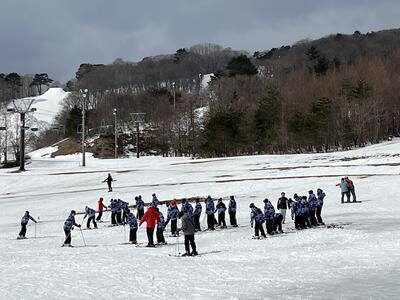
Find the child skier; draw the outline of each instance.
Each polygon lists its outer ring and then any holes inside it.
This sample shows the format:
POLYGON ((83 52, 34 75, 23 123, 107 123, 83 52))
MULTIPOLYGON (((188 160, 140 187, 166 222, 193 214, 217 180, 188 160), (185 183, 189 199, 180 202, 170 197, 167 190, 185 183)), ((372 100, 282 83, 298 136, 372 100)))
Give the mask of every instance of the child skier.
POLYGON ((318 201, 315 195, 311 189, 309 192, 308 202, 309 204, 309 219, 311 223, 312 226, 316 226, 317 224, 317 220, 315 216, 317 207, 317 203, 318 201))
POLYGON ((116 219, 118 225, 124 224, 123 223, 122 217, 123 205, 123 201, 120 199, 118 199, 117 202, 117 210, 116 217, 117 221, 116 219))
POLYGON ((195 235, 194 222, 193 220, 188 214, 181 211, 182 212, 179 212, 178 216, 181 220, 181 226, 180 230, 182 230, 184 234, 185 252, 186 253, 181 256, 194 256, 198 255, 195 242, 195 235), (192 252, 190 252, 190 247, 192 248, 192 252))
POLYGON ((111 211, 111 224, 113 225, 117 225, 116 216, 117 216, 118 206, 118 200, 116 199, 112 199, 111 198, 109 207, 111 211))
POLYGON ((127 217, 129 209, 129 203, 121 200, 122 216, 122 224, 126 224, 127 222, 127 217))
POLYGON ((140 226, 145 222, 147 223, 146 230, 148 239, 148 243, 147 247, 155 247, 153 238, 154 236, 154 230, 159 218, 159 215, 155 208, 151 207, 149 207, 146 211, 141 220, 139 226, 140 226))
POLYGON ((103 181, 103 182, 107 182, 108 188, 109 189, 108 192, 112 192, 112 181, 114 181, 113 178, 112 178, 110 173, 108 173, 108 177, 104 180, 103 181))
POLYGON ((236 218, 236 214, 237 206, 234 196, 230 196, 230 200, 228 206, 228 212, 230 220, 230 225, 234 227, 238 227, 236 218))
POLYGON ((151 205, 153 208, 157 208, 157 207, 160 203, 160 202, 157 197, 155 193, 153 193, 152 196, 152 200, 151 205))
POLYGON ((85 214, 83 219, 84 219, 88 216, 89 217, 87 221, 87 229, 91 229, 90 224, 92 220, 93 222, 94 228, 97 229, 97 224, 95 220, 95 210, 90 208, 87 205, 85 208, 85 214))
POLYGON ((177 221, 179 210, 177 207, 176 201, 175 199, 171 201, 170 202, 168 206, 167 219, 165 223, 165 228, 169 222, 170 220, 171 222, 171 234, 172 236, 176 236, 177 232, 177 221))
POLYGON ((163 215, 161 211, 160 212, 158 208, 156 209, 159 215, 159 219, 158 219, 156 235, 158 245, 165 245, 167 244, 165 240, 163 232, 164 232, 165 228, 165 220, 163 215))
POLYGON ((27 228, 26 228, 29 221, 30 220, 31 220, 35 223, 37 223, 37 222, 31 215, 30 217, 29 211, 26 211, 24 215, 21 219, 21 229, 17 238, 18 239, 24 239, 26 238, 26 234, 27 228))
POLYGON ((186 198, 183 198, 182 200, 182 204, 181 211, 188 214, 192 219, 193 216, 193 206, 188 202, 186 198))
POLYGON ((325 225, 321 217, 321 213, 324 201, 325 196, 326 196, 322 189, 318 188, 317 191, 317 203, 316 216, 318 224, 323 225, 325 225))
POLYGON ((263 202, 264 202, 264 212, 266 223, 266 229, 268 234, 272 235, 274 231, 273 227, 273 223, 275 214, 275 210, 271 202, 266 198, 263 202))
POLYGON ((283 215, 280 213, 275 213, 273 221, 273 228, 274 232, 279 233, 283 233, 282 227, 283 219, 283 215))
POLYGON ((302 217, 302 223, 303 229, 310 228, 312 227, 309 218, 310 206, 307 200, 307 196, 302 196, 301 199, 301 205, 302 213, 301 211, 302 217))
POLYGON ((251 208, 250 220, 251 228, 253 228, 253 223, 255 223, 255 227, 254 225, 255 231, 255 238, 259 238, 259 231, 261 234, 261 236, 265 238, 266 236, 262 225, 264 221, 265 221, 263 212, 252 203, 249 206, 250 210, 251 208))
MULTIPOLYGON (((353 202, 356 202, 356 200, 355 187, 353 181, 346 176, 345 179, 346 182, 348 187, 349 193, 351 193, 351 194, 353 198, 353 202)), ((349 198, 350 200, 350 197, 349 198)))
POLYGON ((220 228, 227 228, 225 220, 225 217, 226 205, 223 203, 222 198, 219 198, 217 203, 216 208, 214 212, 218 212, 218 225, 222 227, 220 228))
POLYGON ((341 178, 341 182, 335 185, 338 186, 339 186, 341 190, 341 202, 343 205, 344 201, 344 197, 346 194, 347 202, 350 202, 350 193, 348 184, 345 179, 346 178, 341 178))
POLYGON ((140 194, 139 196, 135 197, 137 213, 137 217, 140 221, 144 214, 144 200, 143 202, 142 198, 140 194))
POLYGON ((127 218, 127 222, 130 228, 129 240, 132 244, 136 244, 137 242, 137 233, 138 225, 137 220, 134 214, 128 209, 127 218))
POLYGON ((215 208, 214 203, 211 197, 212 196, 208 196, 206 202, 206 208, 207 220, 208 230, 215 230, 214 226, 215 224, 215 215, 214 217, 215 208))
POLYGON ((282 191, 281 196, 278 200, 277 205, 277 209, 279 210, 283 217, 283 225, 285 222, 286 217, 286 213, 288 206, 288 200, 285 196, 285 193, 283 192, 282 191))
POLYGON ((303 228, 302 223, 302 212, 301 201, 300 196, 299 198, 297 194, 294 194, 294 197, 293 197, 295 201, 291 204, 291 210, 292 210, 291 214, 295 224, 295 228, 299 230, 303 228))
POLYGON ((62 246, 71 246, 71 229, 72 231, 74 227, 73 226, 81 227, 81 225, 76 223, 75 218, 76 213, 75 210, 72 210, 70 214, 64 223, 63 229, 64 229, 65 234, 66 238, 62 246))
POLYGON ((195 201, 195 208, 193 214, 194 223, 195 231, 201 231, 200 223, 200 219, 202 211, 202 206, 199 198, 196 198, 195 201))
POLYGON ((96 219, 98 222, 102 222, 101 220, 103 212, 104 207, 107 211, 107 206, 103 204, 103 199, 101 196, 100 199, 98 201, 98 215, 96 219))

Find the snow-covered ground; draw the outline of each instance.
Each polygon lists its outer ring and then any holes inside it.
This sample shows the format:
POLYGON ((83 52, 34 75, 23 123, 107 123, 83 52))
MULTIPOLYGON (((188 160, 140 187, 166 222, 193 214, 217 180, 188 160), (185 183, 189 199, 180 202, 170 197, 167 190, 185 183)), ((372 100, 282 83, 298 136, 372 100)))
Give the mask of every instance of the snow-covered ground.
MULTIPOLYGON (((145 157, 138 159, 116 159, 100 160, 89 157, 86 168, 79 167, 79 155, 51 159, 47 155, 55 149, 43 149, 31 154, 33 159, 25 173, 16 173, 11 170, 0 170, 1 189, 0 194, 0 299, 251 299, 397 299, 400 292, 400 235, 399 231, 400 219, 399 193, 400 139, 352 151, 325 154, 258 156, 195 160, 184 158, 145 157), (167 238, 169 245, 152 249, 121 244, 129 238, 123 227, 110 228, 101 223, 98 230, 83 231, 88 247, 60 248, 64 235, 61 227, 71 208, 82 211, 86 205, 96 208, 98 197, 103 196, 108 204, 109 198, 116 197, 132 202, 135 195, 142 194, 146 202, 154 191, 160 200, 196 196, 226 197, 232 194, 237 197, 239 228, 201 233, 195 236, 200 256, 193 258, 174 258, 176 238, 167 238), (263 240, 251 240, 253 232, 249 225, 249 203, 253 202, 261 208, 265 197, 270 198, 274 205, 282 190, 291 196, 295 193, 306 194, 308 190, 322 188, 327 194, 323 210, 324 223, 343 224, 343 229, 316 228, 297 232, 288 217, 284 230, 288 233, 263 240), (346 174, 354 180, 360 204, 340 204, 340 191, 335 185, 346 174), (40 220, 34 240, 34 225, 30 223, 27 235, 30 239, 17 241, 20 219, 26 209, 40 220), (101 183, 109 171, 116 180, 113 193, 107 193, 105 184, 101 183)), ((84 246, 79 229, 72 233, 72 245, 84 246)), ((139 242, 146 242, 144 228, 139 228, 139 242)), ((77 222, 82 223, 82 215, 77 215, 77 222)), ((202 216, 202 227, 206 223, 202 216)))

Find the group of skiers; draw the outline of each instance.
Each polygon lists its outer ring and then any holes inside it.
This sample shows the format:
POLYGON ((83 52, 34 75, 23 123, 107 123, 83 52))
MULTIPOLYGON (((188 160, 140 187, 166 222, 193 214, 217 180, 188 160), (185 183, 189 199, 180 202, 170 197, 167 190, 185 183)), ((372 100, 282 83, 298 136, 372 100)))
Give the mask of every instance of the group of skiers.
POLYGON ((340 183, 336 184, 336 186, 339 186, 341 190, 341 203, 344 203, 344 196, 346 196, 348 204, 350 201, 350 193, 353 198, 353 202, 357 202, 356 197, 354 184, 352 180, 347 177, 342 177, 340 183))
POLYGON ((287 209, 291 209, 292 220, 294 220, 295 228, 300 230, 308 227, 310 228, 313 226, 324 225, 321 215, 325 194, 321 189, 317 189, 317 197, 311 189, 309 192, 309 196, 304 196, 300 197, 296 194, 294 194, 293 199, 285 197, 285 193, 283 191, 276 205, 280 212, 276 212, 274 207, 268 199, 264 199, 264 209, 263 211, 252 203, 249 206, 251 211, 250 218, 251 227, 255 229, 254 238, 266 237, 263 225, 265 221, 266 233, 270 235, 279 233, 283 233, 282 226, 285 222, 287 209))
MULTIPOLYGON (((226 209, 228 211, 230 222, 231 227, 236 227, 238 226, 236 218, 236 214, 237 206, 234 196, 230 196, 230 199, 228 205, 228 210, 222 198, 218 198, 217 205, 214 205, 214 201, 212 199, 209 195, 205 201, 206 205, 207 224, 208 230, 215 230, 215 225, 221 226, 222 229, 227 228, 225 218, 226 209), (217 213, 218 221, 215 217, 215 213, 217 213)), ((196 200, 196 209, 201 215, 201 204, 196 200)), ((197 223, 195 224, 200 226, 197 223)))

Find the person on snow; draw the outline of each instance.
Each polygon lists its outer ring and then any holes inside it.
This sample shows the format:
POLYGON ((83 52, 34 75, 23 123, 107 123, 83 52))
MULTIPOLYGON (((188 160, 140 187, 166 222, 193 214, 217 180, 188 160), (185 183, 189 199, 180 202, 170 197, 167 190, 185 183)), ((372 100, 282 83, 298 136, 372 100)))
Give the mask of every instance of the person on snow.
POLYGON ((215 230, 214 226, 215 224, 215 218, 214 214, 215 210, 215 206, 211 196, 208 196, 206 200, 206 208, 207 222, 208 230, 215 230))
POLYGON ((73 231, 74 226, 81 227, 81 225, 76 223, 75 219, 76 211, 74 210, 72 210, 70 214, 64 223, 64 225, 63 227, 66 238, 62 246, 71 246, 71 239, 72 241, 71 234, 72 229, 73 231))
POLYGON ((103 213, 103 211, 104 207, 107 211, 107 206, 103 204, 103 199, 101 196, 100 199, 98 201, 98 214, 97 219, 96 217, 97 222, 102 222, 101 220, 103 213))
POLYGON ((183 198, 182 200, 182 204, 181 211, 188 214, 191 217, 193 217, 193 206, 188 202, 186 198, 183 198))
POLYGON ((169 202, 167 213, 167 219, 165 223, 165 228, 169 222, 170 220, 171 222, 171 234, 172 236, 176 236, 177 232, 177 222, 179 210, 177 206, 176 199, 173 200, 169 202))
POLYGON ((275 213, 273 221, 273 228, 274 232, 279 233, 283 233, 282 227, 283 219, 283 215, 280 213, 275 213))
POLYGON ((321 213, 324 201, 325 196, 326 196, 322 189, 318 188, 317 191, 317 203, 316 216, 318 224, 325 225, 321 217, 321 213))
POLYGON ((165 245, 167 244, 165 240, 163 232, 164 232, 165 228, 165 220, 163 215, 161 211, 160 212, 158 208, 156 209, 159 215, 159 218, 157 224, 156 239, 157 237, 157 244, 161 245, 165 245))
POLYGON ((147 223, 146 228, 147 235, 148 239, 148 243, 147 247, 155 247, 154 242, 154 231, 155 227, 158 222, 159 218, 159 214, 156 208, 150 207, 148 207, 140 222, 139 226, 140 226, 145 222, 147 223))
POLYGON ((103 181, 103 182, 107 182, 108 188, 109 189, 108 192, 112 192, 112 181, 114 181, 113 178, 112 178, 110 173, 108 173, 108 177, 104 180, 103 181))
POLYGON ((355 189, 353 181, 346 176, 345 179, 346 182, 348 186, 349 192, 349 194, 350 192, 353 198, 353 202, 356 202, 356 198, 355 189))
POLYGON ((215 214, 217 211, 218 219, 218 226, 221 226, 221 228, 227 228, 225 220, 225 216, 226 206, 223 202, 222 198, 219 198, 214 212, 215 214))
POLYGON ((194 225, 195 231, 201 231, 200 223, 200 219, 202 211, 202 206, 199 198, 196 198, 195 201, 195 208, 193 214, 194 225))
POLYGON ((26 234, 27 228, 26 228, 29 221, 30 220, 31 220, 35 223, 37 223, 37 222, 29 213, 29 211, 26 211, 24 215, 21 219, 21 229, 18 236, 18 239, 24 239, 26 238, 26 234))
POLYGON ((111 224, 113 225, 117 225, 117 221, 116 219, 118 208, 118 200, 116 199, 112 199, 111 198, 109 207, 111 211, 111 224))
POLYGON ((143 202, 142 198, 140 194, 139 196, 135 197, 137 213, 137 217, 140 221, 144 214, 144 200, 143 202))
POLYGON ((263 200, 264 204, 264 213, 265 217, 267 234, 268 234, 272 235, 274 232, 273 222, 274 223, 275 210, 271 202, 270 202, 267 198, 263 200))
POLYGON ((117 202, 117 210, 116 217, 117 221, 116 219, 118 225, 124 224, 123 223, 122 217, 123 205, 123 201, 120 199, 118 199, 117 202))
POLYGON ((307 200, 307 196, 302 196, 301 199, 302 217, 302 223, 303 229, 310 228, 312 227, 310 221, 309 217, 310 213, 310 205, 307 200))
POLYGON ((129 209, 129 203, 121 200, 122 216, 122 223, 125 224, 127 223, 127 217, 129 209))
POLYGON ((132 244, 136 244, 137 242, 137 237, 138 223, 136 218, 134 214, 128 209, 127 218, 127 224, 129 225, 130 229, 129 240, 132 244))
POLYGON ((309 192, 309 194, 308 201, 310 210, 309 211, 309 219, 311 223, 312 226, 314 226, 318 225, 316 217, 315 217, 317 206, 318 201, 316 196, 315 195, 311 189, 309 192))
POLYGON ((85 209, 85 214, 83 219, 86 219, 84 218, 88 217, 87 224, 87 229, 91 229, 90 224, 92 222, 95 229, 97 229, 97 224, 95 220, 95 210, 86 206, 85 209))
POLYGON ((261 209, 257 208, 254 204, 255 203, 251 203, 249 206, 249 208, 251 209, 250 220, 250 224, 252 229, 253 227, 253 223, 255 224, 254 229, 255 227, 255 237, 257 238, 259 237, 259 233, 261 233, 261 236, 265 238, 267 236, 266 235, 263 228, 263 224, 265 220, 264 214, 263 213, 261 209))
POLYGON ((294 194, 294 197, 293 197, 295 201, 291 204, 291 210, 292 220, 294 220, 295 228, 299 230, 303 228, 302 219, 302 208, 301 201, 300 197, 296 194, 294 194))
POLYGON ((155 193, 154 194, 153 192, 152 197, 151 207, 156 208, 157 208, 157 207, 160 203, 160 202, 157 197, 155 193))
POLYGON ((341 178, 341 182, 335 185, 338 186, 339 186, 341 190, 341 202, 343 205, 344 201, 344 197, 346 194, 347 200, 347 202, 350 202, 350 193, 348 184, 345 179, 346 178, 341 178))
POLYGON ((188 215, 188 214, 181 211, 182 212, 179 212, 178 216, 181 220, 181 228, 178 230, 182 230, 184 234, 185 254, 181 255, 184 256, 194 256, 198 255, 195 242, 195 231, 193 218, 188 215), (190 248, 190 246, 192 250, 190 253, 190 248))
POLYGON ((285 222, 286 217, 286 213, 288 206, 288 200, 285 196, 285 193, 283 192, 282 191, 281 196, 278 200, 277 205, 277 209, 279 210, 283 217, 283 225, 285 222))
POLYGON ((237 206, 234 196, 230 196, 230 200, 228 206, 228 212, 230 220, 230 222, 231 226, 236 227, 238 227, 236 218, 236 214, 237 206))

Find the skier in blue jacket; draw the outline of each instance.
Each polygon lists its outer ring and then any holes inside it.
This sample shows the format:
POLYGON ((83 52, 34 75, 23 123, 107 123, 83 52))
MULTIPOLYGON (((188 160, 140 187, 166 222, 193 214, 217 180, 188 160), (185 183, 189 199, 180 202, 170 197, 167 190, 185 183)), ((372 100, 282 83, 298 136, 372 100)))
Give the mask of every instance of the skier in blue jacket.
POLYGON ((138 218, 140 221, 144 214, 144 201, 142 199, 141 195, 135 197, 137 213, 137 220, 138 218))
POLYGON ((61 246, 71 246, 71 231, 73 230, 74 226, 81 227, 81 225, 76 223, 75 219, 76 211, 74 210, 72 210, 70 214, 64 223, 64 224, 63 228, 65 233, 66 238, 63 245, 61 246))
POLYGON ((17 238, 20 239, 25 239, 26 237, 26 233, 27 229, 26 227, 29 221, 30 220, 31 220, 35 223, 37 223, 37 221, 30 215, 29 211, 26 211, 24 215, 21 219, 21 229, 17 238))
POLYGON ((132 244, 136 244, 137 242, 137 237, 138 223, 136 218, 134 214, 128 209, 127 218, 127 222, 130 228, 129 240, 132 244))
POLYGON ((218 214, 218 225, 222 227, 220 228, 227 228, 225 220, 225 216, 226 206, 223 202, 222 198, 219 198, 217 203, 216 208, 214 212, 217 212, 218 214))
POLYGON ((195 208, 193 214, 194 225, 195 231, 201 231, 200 223, 200 219, 202 211, 202 206, 199 198, 196 198, 195 201, 195 208))
POLYGON ((294 220, 295 226, 295 228, 299 230, 303 228, 302 223, 302 213, 301 198, 296 194, 295 193, 293 199, 296 201, 292 202, 291 207, 292 220, 294 220))
POLYGON ((177 203, 175 199, 174 199, 168 204, 167 219, 164 226, 165 228, 169 222, 170 220, 171 222, 171 234, 172 236, 176 236, 177 234, 177 222, 179 210, 177 206, 177 203))
POLYGON ((238 227, 237 222, 236 215, 237 205, 234 196, 230 196, 230 200, 228 206, 228 211, 230 219, 230 222, 231 226, 236 227, 238 227))
POLYGON ((317 206, 318 201, 316 196, 315 195, 311 189, 309 192, 308 202, 309 204, 309 219, 311 223, 312 226, 316 226, 317 224, 317 220, 315 216, 316 212, 317 206))
POLYGON ((255 237, 258 238, 260 232, 262 237, 266 237, 262 224, 264 223, 265 219, 265 217, 261 209, 257 208, 254 204, 255 203, 251 203, 249 206, 250 210, 251 208, 250 220, 251 228, 253 228, 253 223, 255 224, 254 229, 255 227, 255 237))
POLYGON ((206 210, 207 220, 208 230, 215 230, 214 226, 215 224, 215 215, 214 217, 215 208, 214 203, 211 197, 212 196, 208 196, 206 200, 206 210))
POLYGON ((343 205, 344 201, 344 197, 346 194, 347 202, 350 202, 350 191, 349 186, 345 178, 341 178, 341 182, 335 185, 338 186, 339 186, 341 190, 341 202, 343 205))
POLYGON ((264 202, 264 211, 266 223, 266 227, 267 233, 272 235, 274 231, 273 227, 273 223, 275 214, 275 210, 271 202, 266 198, 263 202, 264 202))
POLYGON ((154 194, 153 192, 152 197, 151 207, 156 208, 157 208, 157 207, 160 203, 160 202, 157 197, 155 193, 154 194))
POLYGON ((310 209, 310 205, 307 200, 307 196, 302 196, 301 199, 302 217, 302 221, 303 229, 310 228, 312 227, 310 222, 309 215, 310 209))
POLYGON ((157 244, 161 245, 165 245, 167 244, 165 240, 163 232, 164 232, 165 228, 165 220, 163 215, 161 211, 160 212, 158 208, 156 210, 158 211, 159 215, 159 219, 157 223, 157 228, 156 232, 157 244))
POLYGON ((123 201, 120 199, 118 199, 117 202, 117 210, 116 217, 118 226, 119 225, 123 224, 122 216, 123 208, 123 201))
POLYGON ((324 201, 325 196, 326 196, 324 192, 323 192, 321 188, 317 189, 317 203, 316 216, 318 224, 323 225, 325 225, 321 217, 321 213, 324 201))
POLYGON ((90 224, 92 220, 95 229, 96 227, 97 229, 97 224, 95 220, 95 210, 86 206, 85 209, 85 214, 83 219, 85 219, 88 215, 87 225, 87 229, 91 229, 90 224))
POLYGON ((113 225, 117 225, 117 222, 116 218, 118 210, 118 200, 116 199, 112 199, 111 198, 109 207, 111 211, 111 224, 113 225))
POLYGON ((188 202, 186 198, 183 198, 182 200, 182 204, 181 211, 184 213, 188 214, 188 215, 191 219, 193 216, 193 206, 188 202))
POLYGON ((275 213, 274 216, 273 224, 273 228, 274 232, 279 233, 283 233, 282 226, 283 220, 284 218, 282 214, 280 213, 275 213))

